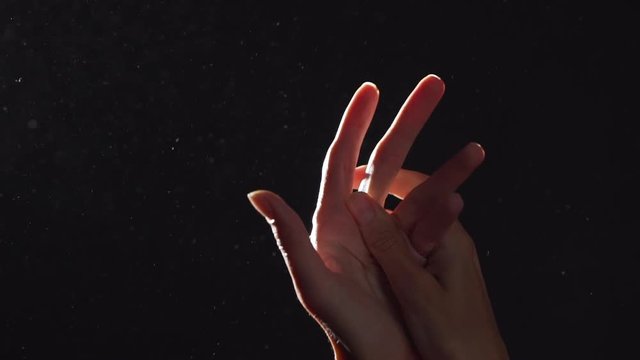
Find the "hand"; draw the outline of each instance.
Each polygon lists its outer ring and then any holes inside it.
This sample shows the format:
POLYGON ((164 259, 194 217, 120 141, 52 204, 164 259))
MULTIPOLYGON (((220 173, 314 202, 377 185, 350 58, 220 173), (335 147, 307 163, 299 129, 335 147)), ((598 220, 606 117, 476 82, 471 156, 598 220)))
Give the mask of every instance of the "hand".
MULTIPOLYGON (((358 152, 378 100, 378 90, 371 84, 364 84, 355 94, 345 113, 337 134, 325 158, 319 200, 314 216, 311 242, 300 218, 277 195, 264 191, 255 192, 250 195, 251 202, 271 223, 294 284, 299 300, 329 334, 338 358, 343 354, 345 347, 358 358, 411 358, 416 355, 388 287, 376 261, 372 258, 361 237, 360 230, 347 209, 346 202, 350 195, 358 152)), ((398 116, 372 156, 387 161, 373 161, 379 170, 371 179, 373 185, 382 183, 380 173, 391 177, 386 186, 392 181, 418 132, 441 97, 444 87, 438 77, 430 76, 420 82, 401 110, 398 116)), ((422 231, 443 234, 457 215, 446 208, 445 196, 434 196, 425 185, 414 197, 425 201, 408 202, 402 217, 406 230, 412 229, 420 217, 427 218, 420 224, 432 223, 422 231), (430 216, 421 216, 420 209, 430 209, 439 206, 446 211, 432 211, 430 216), (418 203, 428 206, 419 207, 418 203)), ((464 169, 467 177, 479 163, 465 163, 464 156, 455 158, 460 166, 448 166, 449 169, 464 169)), ((448 172, 444 171, 441 179, 446 180, 448 172)))
MULTIPOLYGON (((430 255, 428 264, 425 269, 413 261, 407 237, 392 214, 390 215, 371 198, 365 194, 355 192, 349 200, 349 206, 360 227, 361 232, 369 249, 381 266, 397 299, 414 344, 422 358, 437 359, 508 359, 508 353, 497 328, 473 242, 458 222, 430 255)), ((419 173, 401 171, 402 181, 394 182, 392 192, 402 197, 428 177, 419 173)), ((459 198, 453 198, 450 206, 460 208, 459 198)))

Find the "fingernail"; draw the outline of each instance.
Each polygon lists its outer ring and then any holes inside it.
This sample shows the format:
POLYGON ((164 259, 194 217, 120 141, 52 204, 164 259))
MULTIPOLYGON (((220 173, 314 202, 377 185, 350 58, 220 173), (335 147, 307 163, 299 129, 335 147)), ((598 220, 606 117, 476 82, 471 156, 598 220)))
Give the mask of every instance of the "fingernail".
POLYGON ((368 199, 368 195, 364 193, 356 192, 351 195, 347 204, 352 215, 356 218, 357 222, 361 224, 365 224, 371 221, 375 217, 376 209, 373 207, 372 200, 368 199))
POLYGON ((252 205, 255 209, 257 211, 264 217, 268 220, 273 218, 273 210, 269 202, 264 199, 261 195, 261 191, 257 190, 247 194, 248 199, 252 205))

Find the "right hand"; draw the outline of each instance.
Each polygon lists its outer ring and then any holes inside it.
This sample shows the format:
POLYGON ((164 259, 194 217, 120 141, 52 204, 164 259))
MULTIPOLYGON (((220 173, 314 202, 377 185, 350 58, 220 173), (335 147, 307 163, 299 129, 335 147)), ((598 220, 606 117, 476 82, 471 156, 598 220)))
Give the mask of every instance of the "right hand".
MULTIPOLYGON (((402 228, 402 218, 404 200, 391 215, 373 199, 365 194, 355 192, 350 199, 349 206, 369 250, 381 266, 397 300, 414 345, 422 358, 437 359, 508 359, 508 353, 498 329, 487 292, 473 241, 457 220, 438 243, 430 249, 426 268, 417 263, 410 244, 424 243, 419 237, 420 233, 413 232, 410 240, 402 228), (371 210, 368 219, 363 209, 371 210)), ((402 169, 390 185, 389 192, 402 199, 427 179, 427 175, 402 169)), ((451 197, 449 206, 461 208, 462 204, 459 197, 451 197)), ((364 176, 362 166, 356 170, 354 185, 364 176)), ((414 228, 421 228, 420 223, 414 228)))

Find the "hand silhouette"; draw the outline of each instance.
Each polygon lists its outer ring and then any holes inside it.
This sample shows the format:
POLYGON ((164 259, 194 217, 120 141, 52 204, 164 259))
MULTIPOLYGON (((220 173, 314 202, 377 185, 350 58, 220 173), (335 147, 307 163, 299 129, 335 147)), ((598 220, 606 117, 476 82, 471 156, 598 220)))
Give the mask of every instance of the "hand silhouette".
MULTIPOLYGON (((325 157, 317 206, 313 219, 313 228, 310 237, 299 217, 280 197, 267 191, 252 192, 249 196, 252 203, 271 225, 294 284, 300 302, 323 327, 331 339, 337 359, 351 355, 359 359, 417 358, 419 352, 408 333, 400 308, 378 263, 373 257, 348 206, 355 178, 361 177, 363 181, 362 189, 369 192, 381 204, 401 176, 396 177, 412 143, 444 92, 443 82, 435 76, 427 76, 417 86, 407 100, 385 136, 373 152, 366 172, 355 170, 360 147, 376 107, 379 94, 374 84, 365 83, 357 90, 345 112, 336 136, 325 157)), ((400 230, 409 235, 417 252, 412 263, 416 266, 424 262, 424 257, 444 235, 455 221, 462 205, 461 199, 454 191, 482 161, 484 152, 477 144, 470 144, 453 157, 427 181, 414 188, 393 212, 393 218, 400 230)))

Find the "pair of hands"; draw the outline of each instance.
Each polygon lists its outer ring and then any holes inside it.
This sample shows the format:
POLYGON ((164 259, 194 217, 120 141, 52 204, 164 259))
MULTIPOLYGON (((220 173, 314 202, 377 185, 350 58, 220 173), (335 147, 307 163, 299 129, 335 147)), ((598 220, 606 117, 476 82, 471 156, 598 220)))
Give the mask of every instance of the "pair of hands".
POLYGON ((472 142, 451 158, 431 176, 400 169, 414 140, 444 93, 444 84, 438 77, 430 75, 422 79, 408 98, 394 121, 371 155, 367 166, 356 167, 359 151, 367 129, 373 117, 379 96, 378 88, 366 82, 355 93, 344 114, 335 138, 328 151, 323 165, 321 186, 310 236, 299 216, 276 194, 262 190, 249 194, 250 201, 270 224, 292 279, 299 301, 323 328, 330 338, 337 359, 507 359, 508 355, 499 333, 487 294, 473 241, 456 219, 462 209, 462 200, 455 191, 484 159, 484 150, 472 142), (383 208, 388 193, 404 200, 392 211, 383 208))

